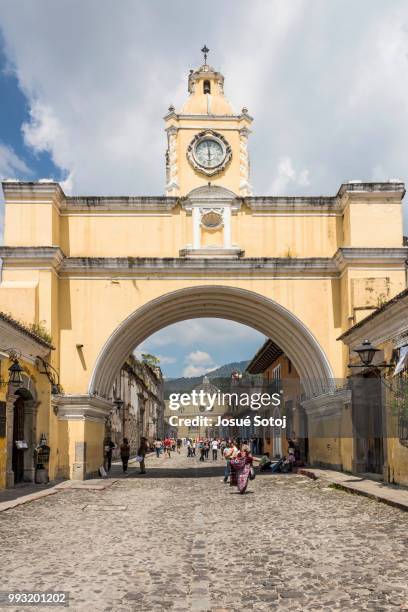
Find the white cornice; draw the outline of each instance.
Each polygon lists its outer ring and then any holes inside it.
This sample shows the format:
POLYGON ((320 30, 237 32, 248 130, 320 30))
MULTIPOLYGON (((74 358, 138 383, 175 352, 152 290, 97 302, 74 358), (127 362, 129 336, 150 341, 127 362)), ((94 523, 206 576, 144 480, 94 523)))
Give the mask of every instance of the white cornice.
MULTIPOLYGON (((128 277, 163 276, 174 277, 180 275, 230 275, 243 276, 257 274, 257 276, 276 277, 298 276, 309 277, 326 277, 339 278, 348 267, 368 270, 393 264, 395 269, 405 270, 405 261, 408 257, 408 248, 340 248, 333 257, 318 257, 300 258, 278 257, 256 258, 241 257, 235 261, 228 258, 232 253, 226 253, 227 257, 222 257, 222 253, 217 253, 217 257, 199 257, 200 253, 194 253, 194 258, 185 257, 65 257, 60 247, 0 247, 0 257, 3 263, 3 268, 36 269, 50 269, 60 276, 102 277, 106 276, 110 278, 118 276, 128 277)), ((188 251, 182 255, 192 254, 188 251)))
MULTIPOLYGON (((66 196, 58 183, 5 181, 3 185, 5 200, 7 204, 52 204, 57 210, 68 214, 83 211, 89 213, 104 211, 127 211, 164 212, 173 210, 177 205, 178 201, 177 197, 110 196, 104 197, 74 197, 66 196)), ((253 212, 264 213, 294 213, 315 214, 321 212, 341 213, 351 200, 355 203, 374 202, 379 204, 400 203, 405 193, 405 185, 400 182, 370 183, 355 182, 342 184, 336 196, 288 197, 273 196, 245 197, 241 199, 253 212)), ((247 115, 231 116, 192 115, 184 117, 208 121, 221 118, 227 121, 233 121, 247 119, 247 115)), ((203 125, 190 126, 185 128, 203 130, 203 125)), ((225 126, 225 128, 218 128, 228 130, 233 128, 225 126)), ((174 125, 167 129, 178 129, 174 125)))
POLYGON ((203 121, 236 121, 234 122, 245 121, 249 123, 253 122, 253 117, 247 114, 231 115, 207 114, 180 114, 173 112, 171 112, 164 116, 164 120, 167 121, 173 119, 176 121, 184 120, 203 121))
POLYGON ((5 265, 15 267, 25 267, 28 265, 34 265, 38 268, 48 268, 58 271, 65 257, 63 251, 58 247, 16 247, 0 246, 0 258, 5 265))
POLYGON ((301 403, 306 412, 309 417, 320 418, 325 418, 339 416, 341 415, 344 405, 351 403, 351 391, 347 389, 343 389, 332 392, 329 392, 307 400, 301 403))
POLYGON ((334 256, 334 261, 339 271, 343 271, 346 267, 368 265, 388 265, 391 263, 397 263, 403 266, 408 256, 408 247, 343 247, 338 249, 334 256))
POLYGON ((113 408, 113 403, 103 398, 98 397, 85 394, 79 395, 64 395, 54 396, 52 399, 54 410, 59 420, 104 422, 109 415, 113 408))

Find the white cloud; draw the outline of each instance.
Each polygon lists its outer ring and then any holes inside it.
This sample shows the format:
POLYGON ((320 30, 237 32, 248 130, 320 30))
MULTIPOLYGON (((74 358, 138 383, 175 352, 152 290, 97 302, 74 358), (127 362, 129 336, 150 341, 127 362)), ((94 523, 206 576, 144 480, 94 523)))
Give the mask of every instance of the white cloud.
POLYGON ((23 160, 18 157, 11 147, 7 146, 4 144, 0 143, 0 178, 25 178, 31 174, 30 170, 23 160))
POLYGON ((306 168, 298 172, 294 170, 291 158, 287 156, 280 158, 277 169, 277 174, 272 182, 271 189, 267 191, 274 195, 285 194, 290 183, 301 186, 306 186, 310 184, 309 177, 309 172, 306 168))
POLYGON ((187 366, 183 369, 183 371, 182 376, 187 378, 199 376, 202 376, 218 367, 217 365, 211 366, 212 367, 196 366, 195 366, 191 364, 187 366))
POLYGON ((176 363, 177 361, 176 357, 158 355, 158 359, 160 360, 160 365, 167 365, 176 363))
POLYGON ((230 342, 232 337, 235 341, 244 342, 253 339, 258 333, 254 329, 236 322, 213 318, 209 319, 191 319, 174 324, 164 328, 148 338, 149 351, 154 351, 163 347, 175 344, 186 347, 196 344, 201 344, 211 342, 212 346, 224 344, 230 342))
POLYGON ((193 364, 195 365, 199 365, 203 366, 212 364, 213 360, 210 354, 204 351, 197 350, 193 352, 192 352, 186 356, 185 361, 189 361, 193 364))
POLYGON ((190 353, 185 357, 185 361, 188 365, 184 368, 183 372, 183 376, 188 377, 199 376, 204 374, 217 368, 218 366, 214 361, 211 355, 205 351, 197 350, 190 353))

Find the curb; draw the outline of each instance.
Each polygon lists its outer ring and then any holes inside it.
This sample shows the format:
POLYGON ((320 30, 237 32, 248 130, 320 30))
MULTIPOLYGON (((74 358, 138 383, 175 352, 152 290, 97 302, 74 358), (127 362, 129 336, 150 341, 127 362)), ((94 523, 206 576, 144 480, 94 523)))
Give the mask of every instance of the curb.
POLYGON ((355 488, 351 485, 347 485, 334 481, 330 481, 330 486, 339 490, 341 490, 351 494, 359 495, 390 506, 399 509, 403 511, 408 512, 408 506, 406 503, 386 498, 364 490, 355 488))
POLYGON ((3 502, 0 502, 0 513, 19 506, 36 501, 45 497, 59 493, 68 490, 87 490, 102 491, 112 486, 118 479, 106 479, 102 481, 84 481, 66 480, 48 489, 28 494, 15 499, 3 502))
POLYGON ((297 474, 305 476, 313 480, 317 480, 318 478, 315 473, 309 470, 300 468, 301 469, 297 469, 297 474))
POLYGON ((52 488, 22 496, 16 499, 4 502, 0 502, 0 512, 6 511, 21 505, 35 501, 47 496, 56 494, 61 490, 56 487, 52 487, 52 488))
POLYGON ((352 484, 346 484, 345 482, 323 476, 316 475, 312 470, 304 469, 300 469, 297 473, 312 479, 312 480, 316 480, 320 479, 328 482, 330 487, 352 494, 362 496, 398 509, 408 513, 408 502, 400 501, 383 496, 371 491, 368 491, 352 484))

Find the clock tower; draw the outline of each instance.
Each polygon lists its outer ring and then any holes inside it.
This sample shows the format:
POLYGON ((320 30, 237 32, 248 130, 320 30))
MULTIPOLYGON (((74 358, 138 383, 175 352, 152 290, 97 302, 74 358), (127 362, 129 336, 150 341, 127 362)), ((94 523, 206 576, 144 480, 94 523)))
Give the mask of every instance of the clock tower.
POLYGON ((189 96, 183 107, 178 112, 172 105, 164 119, 168 142, 166 154, 166 196, 187 196, 192 190, 208 185, 225 188, 237 196, 251 196, 251 187, 249 183, 249 159, 247 145, 252 119, 244 107, 240 114, 236 114, 224 94, 224 77, 207 63, 208 50, 205 45, 202 50, 205 63, 195 70, 191 70, 188 79, 188 88, 189 96))

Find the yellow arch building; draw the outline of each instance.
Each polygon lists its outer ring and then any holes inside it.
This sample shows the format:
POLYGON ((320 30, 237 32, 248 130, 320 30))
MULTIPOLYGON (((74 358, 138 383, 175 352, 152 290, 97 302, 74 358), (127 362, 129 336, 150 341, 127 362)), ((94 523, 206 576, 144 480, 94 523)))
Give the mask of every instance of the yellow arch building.
MULTIPOLYGON (((402 199, 406 190, 401 182, 372 183, 356 182, 344 183, 333 197, 253 196, 250 183, 248 141, 252 119, 245 107, 237 115, 223 93, 224 77, 206 63, 188 75, 188 99, 180 111, 170 107, 164 121, 167 140, 165 196, 72 197, 65 195, 58 183, 4 181, 5 207, 5 246, 0 247, 1 262, 0 309, 27 323, 44 322, 53 337, 52 365, 59 371, 64 394, 54 395, 49 408, 50 476, 83 478, 101 465, 105 417, 112 408, 111 385, 123 362, 136 345, 157 330, 176 321, 196 317, 222 317, 250 325, 274 340, 290 358, 304 383, 305 407, 312 421, 316 413, 341 416, 349 397, 337 381, 347 376, 347 354, 336 338, 378 305, 404 289, 407 249, 402 246, 402 199)), ((315 460, 319 460, 319 446, 315 446, 315 460)))

